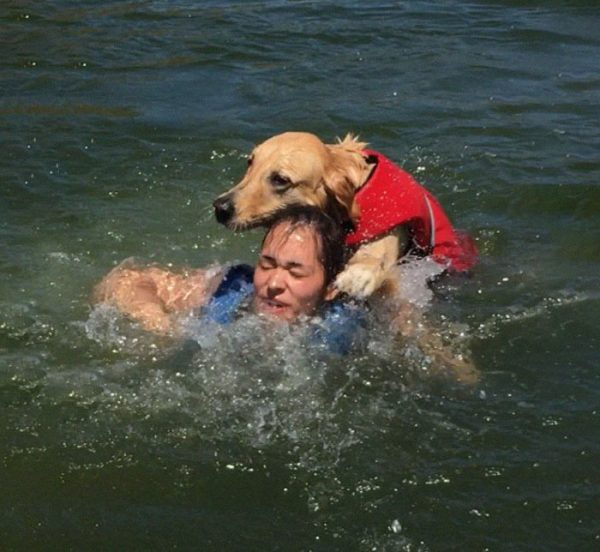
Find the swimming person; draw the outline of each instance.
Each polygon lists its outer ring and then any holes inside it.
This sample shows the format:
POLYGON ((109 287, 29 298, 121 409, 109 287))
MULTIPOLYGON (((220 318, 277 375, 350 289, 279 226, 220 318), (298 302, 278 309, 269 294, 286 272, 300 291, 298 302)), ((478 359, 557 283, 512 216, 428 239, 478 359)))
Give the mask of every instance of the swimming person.
POLYGON ((95 292, 95 301, 110 304, 151 331, 168 334, 178 334, 177 320, 181 315, 194 313, 220 324, 228 324, 246 310, 277 320, 290 322, 318 315, 321 323, 315 327, 314 338, 331 351, 344 354, 348 350, 364 324, 362 308, 340 299, 333 280, 346 261, 347 251, 344 245, 345 234, 342 228, 326 214, 313 206, 291 206, 280 211, 264 237, 256 266, 234 265, 225 271, 213 268, 192 270, 182 275, 154 267, 146 268, 129 267, 124 263, 112 270, 98 285, 95 292))
MULTIPOLYGON (((220 325, 229 324, 248 311, 277 321, 290 322, 304 320, 309 323, 310 343, 329 353, 344 355, 352 350, 363 349, 367 341, 366 306, 340 296, 334 286, 335 277, 347 260, 343 228, 318 208, 305 206, 288 206, 279 212, 265 235, 255 268, 245 264, 194 270, 179 274, 155 267, 136 268, 126 261, 112 270, 96 287, 95 300, 113 306, 148 330, 165 334, 180 335, 184 329, 178 323, 184 315, 198 315, 202 320, 220 325)), ((429 328, 418 309, 408 306, 399 310, 389 325, 390 338, 400 336, 414 342, 430 360, 429 371, 452 374, 458 381, 471 384, 479 380, 478 370, 470 360, 443 343, 438 333, 429 328), (400 320, 407 315, 408 321, 400 320)))

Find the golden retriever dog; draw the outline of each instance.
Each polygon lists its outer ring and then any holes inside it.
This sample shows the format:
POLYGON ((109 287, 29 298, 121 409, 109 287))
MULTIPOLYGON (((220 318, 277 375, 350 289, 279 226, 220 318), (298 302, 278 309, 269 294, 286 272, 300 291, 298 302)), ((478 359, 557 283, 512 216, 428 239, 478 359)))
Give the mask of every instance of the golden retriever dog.
POLYGON ((337 277, 336 285, 339 290, 355 297, 366 298, 382 287, 390 270, 402 255, 410 251, 431 256, 451 269, 464 270, 474 264, 475 248, 466 236, 455 231, 435 198, 409 175, 377 152, 366 150, 367 145, 349 134, 336 144, 325 144, 315 135, 304 132, 287 132, 270 138, 255 148, 249 158, 247 171, 239 183, 214 201, 215 216, 219 222, 232 229, 239 230, 267 224, 275 212, 286 205, 296 203, 313 205, 323 209, 350 229, 347 244, 355 249, 346 267, 337 277))

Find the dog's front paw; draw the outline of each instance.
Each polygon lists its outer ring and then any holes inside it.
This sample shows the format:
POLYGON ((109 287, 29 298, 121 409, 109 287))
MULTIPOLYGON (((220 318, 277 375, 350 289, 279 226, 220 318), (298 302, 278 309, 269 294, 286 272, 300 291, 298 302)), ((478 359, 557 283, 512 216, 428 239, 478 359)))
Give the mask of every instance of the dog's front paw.
POLYGON ((377 271, 374 271, 372 266, 367 266, 360 264, 355 264, 349 266, 338 275, 335 282, 335 286, 342 292, 357 298, 365 298, 371 295, 380 285, 381 279, 377 271))

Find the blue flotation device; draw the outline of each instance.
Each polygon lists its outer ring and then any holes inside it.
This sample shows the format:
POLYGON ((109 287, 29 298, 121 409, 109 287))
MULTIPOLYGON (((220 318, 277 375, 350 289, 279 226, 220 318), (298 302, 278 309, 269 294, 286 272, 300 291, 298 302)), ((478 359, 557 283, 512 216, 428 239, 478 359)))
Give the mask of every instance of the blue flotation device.
MULTIPOLYGON (((344 355, 355 349, 364 347, 367 341, 366 320, 366 311, 364 305, 349 301, 336 299, 325 304, 317 315, 311 320, 310 335, 310 341, 330 353, 338 355, 344 355)), ((202 318, 222 325, 231 324, 239 314, 239 309, 249 302, 254 292, 253 279, 253 268, 245 263, 230 267, 210 301, 201 311, 202 318)))
POLYGON ((368 336, 367 331, 365 306, 349 301, 336 299, 325 304, 320 314, 311 321, 312 328, 311 337, 311 342, 317 344, 330 353, 338 355, 345 355, 354 350, 363 349, 366 345, 368 336))
POLYGON ((253 268, 245 264, 239 264, 229 268, 219 286, 209 302, 202 310, 201 314, 204 318, 222 325, 226 325, 231 323, 235 320, 237 312, 244 302, 250 298, 254 292, 253 279, 253 268))

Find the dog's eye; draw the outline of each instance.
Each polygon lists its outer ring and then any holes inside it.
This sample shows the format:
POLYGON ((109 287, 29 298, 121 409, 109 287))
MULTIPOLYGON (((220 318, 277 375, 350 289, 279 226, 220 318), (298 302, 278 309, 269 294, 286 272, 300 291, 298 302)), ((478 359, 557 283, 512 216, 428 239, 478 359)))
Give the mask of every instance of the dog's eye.
POLYGON ((252 165, 254 158, 253 156, 249 156, 247 160, 247 164, 249 168, 252 165))
POLYGON ((291 179, 277 172, 273 172, 269 178, 271 184, 276 190, 283 191, 289 187, 292 183, 291 179))

